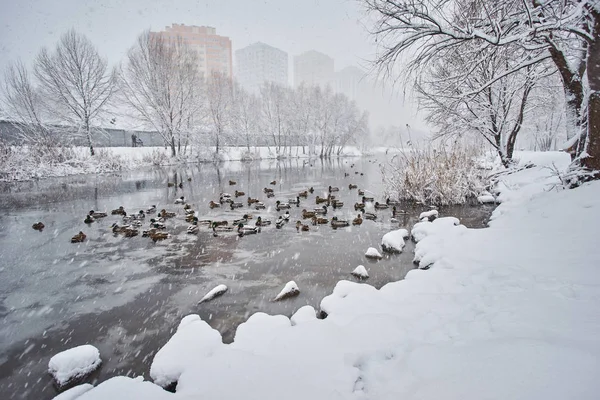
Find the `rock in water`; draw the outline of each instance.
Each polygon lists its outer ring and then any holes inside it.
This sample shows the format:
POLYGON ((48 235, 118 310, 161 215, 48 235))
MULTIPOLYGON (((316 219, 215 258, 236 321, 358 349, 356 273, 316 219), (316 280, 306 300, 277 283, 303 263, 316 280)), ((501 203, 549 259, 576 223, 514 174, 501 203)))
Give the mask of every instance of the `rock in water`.
POLYGON ((419 220, 421 221, 425 219, 429 220, 430 222, 436 219, 438 216, 439 215, 438 210, 434 210, 436 209, 424 212, 422 212, 419 216, 419 220))
POLYGON ((365 255, 367 258, 378 259, 382 259, 383 257, 378 250, 372 247, 371 247, 366 251, 365 255))
POLYGON ((84 378, 100 366, 101 362, 100 354, 97 348, 91 345, 83 345, 63 351, 57 354, 50 359, 48 366, 49 372, 53 377, 56 383, 59 388, 63 387, 77 380, 84 378))
POLYGON ((217 286, 208 292, 198 303, 199 304, 209 301, 224 294, 228 289, 227 285, 222 284, 217 286))
POLYGON ((405 229, 398 229, 385 234, 382 239, 382 244, 381 242, 382 250, 386 252, 397 253, 402 252, 405 245, 404 239, 410 237, 409 232, 405 229))
POLYGON ((274 301, 278 301, 286 299, 292 297, 297 296, 300 292, 300 291, 297 285, 294 281, 289 281, 285 286, 279 294, 275 297, 274 301))
POLYGON ((369 277, 368 273, 366 269, 363 265, 359 265, 358 267, 354 269, 351 273, 354 277, 361 280, 365 280, 369 278, 369 277))

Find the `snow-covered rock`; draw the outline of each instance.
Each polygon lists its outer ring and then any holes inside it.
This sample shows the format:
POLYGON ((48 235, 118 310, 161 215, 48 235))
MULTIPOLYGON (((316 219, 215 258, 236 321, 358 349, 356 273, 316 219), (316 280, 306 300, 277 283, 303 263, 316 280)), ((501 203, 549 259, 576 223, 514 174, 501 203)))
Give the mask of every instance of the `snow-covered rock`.
POLYGON ((290 319, 292 324, 292 325, 296 325, 318 320, 316 316, 316 311, 311 305, 307 305, 302 307, 295 312, 290 319))
POLYGON ((411 231, 411 235, 414 241, 417 242, 421 241, 425 237, 435 233, 452 228, 452 227, 460 225, 459 219, 454 217, 441 217, 443 218, 438 218, 432 222, 426 221, 416 223, 413 227, 411 231))
POLYGON ((300 291, 297 285, 294 281, 289 281, 280 292, 274 299, 274 301, 278 301, 282 300, 299 295, 300 291))
POLYGON ((369 247, 365 253, 365 255, 367 258, 376 259, 382 259, 383 257, 378 250, 372 247, 369 247))
POLYGON ((153 360, 150 370, 150 376, 156 384, 161 386, 166 387, 178 381, 180 375, 185 368, 198 360, 211 354, 218 348, 223 346, 222 339, 220 333, 211 327, 196 314, 192 314, 183 318, 178 327, 176 332, 166 344, 158 351, 153 360))
POLYGON ((492 204, 496 202, 496 198, 490 193, 486 191, 487 192, 483 192, 477 197, 477 201, 481 204, 492 204))
POLYGON ((368 279, 369 277, 368 273, 366 269, 363 265, 360 265, 356 267, 351 273, 353 276, 359 279, 364 280, 368 279))
POLYGON ((383 236, 381 244, 383 251, 390 252, 401 253, 405 245, 404 239, 406 239, 410 237, 408 230, 404 229, 399 229, 387 233, 383 236))
POLYGON ((78 398, 86 392, 92 389, 94 386, 88 383, 78 385, 67 390, 54 397, 53 400, 74 400, 78 398))
POLYGON ((85 377, 96 369, 101 365, 101 360, 99 350, 95 347, 91 345, 81 345, 61 352, 53 356, 50 360, 48 366, 48 371, 53 377, 59 387, 65 386, 66 384, 85 377))
POLYGON ((427 219, 427 220, 431 221, 435 220, 438 216, 439 214, 438 210, 432 209, 434 210, 427 211, 420 213, 419 218, 419 220, 427 219))
POLYGON ((208 292, 198 303, 199 304, 209 301, 224 294, 228 289, 227 285, 221 284, 220 284, 208 292))
POLYGON ((123 376, 118 376, 107 380, 77 398, 77 400, 106 400, 129 399, 158 400, 173 400, 174 394, 164 390, 159 386, 147 381, 143 381, 143 377, 132 378, 123 376))

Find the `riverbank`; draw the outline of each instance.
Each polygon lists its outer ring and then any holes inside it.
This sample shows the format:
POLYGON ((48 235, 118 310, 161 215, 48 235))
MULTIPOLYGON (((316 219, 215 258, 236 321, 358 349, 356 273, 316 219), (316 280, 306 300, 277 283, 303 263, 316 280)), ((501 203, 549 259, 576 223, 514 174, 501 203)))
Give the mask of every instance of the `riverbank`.
POLYGON ((197 317, 186 317, 173 337, 154 360, 151 375, 160 382, 179 381, 174 395, 151 383, 124 377, 110 379, 83 395, 81 400, 102 399, 110 396, 152 399, 190 398, 339 399, 437 399, 442 398, 531 399, 595 399, 600 388, 596 375, 600 367, 600 318, 597 311, 600 300, 600 248, 597 244, 597 232, 600 221, 600 182, 592 182, 573 190, 562 190, 550 166, 565 168, 569 162, 567 155, 547 153, 533 161, 538 166, 503 177, 499 185, 501 205, 495 211, 488 229, 474 230, 458 226, 434 231, 417 245, 416 253, 428 260, 428 270, 411 270, 404 280, 388 284, 378 290, 366 284, 343 281, 320 304, 329 313, 325 320, 316 319, 314 309, 302 308, 291 318, 256 313, 237 329, 234 342, 228 346, 213 338, 219 334, 197 317))

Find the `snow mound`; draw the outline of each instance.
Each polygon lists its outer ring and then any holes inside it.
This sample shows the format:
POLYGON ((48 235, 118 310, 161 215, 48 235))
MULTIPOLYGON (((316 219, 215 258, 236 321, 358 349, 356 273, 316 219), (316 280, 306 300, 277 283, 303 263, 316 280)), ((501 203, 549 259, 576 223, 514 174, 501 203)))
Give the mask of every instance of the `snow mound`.
POLYGON ((369 247, 365 253, 365 255, 367 258, 378 259, 382 259, 383 257, 378 250, 372 247, 369 247))
POLYGON ((274 299, 274 301, 278 301, 282 300, 299 295, 300 291, 297 285, 294 281, 289 281, 284 287, 281 291, 274 299))
POLYGON ((143 380, 143 377, 131 378, 123 376, 117 376, 106 381, 100 384, 92 390, 88 391, 76 399, 79 400, 135 399, 152 400, 171 400, 174 395, 164 390, 160 387, 150 382, 143 380))
POLYGON ((222 284, 217 286, 208 292, 198 303, 199 304, 209 301, 224 294, 228 289, 227 285, 222 284))
POLYGON ((75 380, 85 377, 99 367, 102 361, 101 360, 99 350, 95 347, 91 345, 82 345, 64 351, 57 354, 50 359, 48 366, 49 372, 54 378, 59 387, 63 386, 75 380))
POLYGON ((415 224, 411 230, 411 234, 414 241, 418 242, 430 235, 436 233, 449 229, 460 224, 459 219, 454 217, 445 217, 441 218, 438 218, 432 222, 426 221, 420 222, 415 224))
POLYGON ((360 265, 354 269, 351 273, 353 276, 359 279, 365 280, 369 278, 369 277, 368 273, 366 269, 363 265, 360 265))
POLYGON ((290 319, 292 324, 292 325, 296 325, 303 324, 309 322, 318 320, 316 316, 316 311, 311 305, 307 305, 302 307, 295 312, 290 319))
POLYGON ((387 233, 383 236, 381 244, 383 251, 401 253, 405 245, 405 239, 410 237, 409 232, 405 229, 399 229, 387 233))
POLYGON ((288 317, 281 315, 269 315, 262 312, 258 312, 250 316, 247 321, 239 325, 235 334, 234 341, 229 347, 238 350, 245 350, 255 352, 262 353, 271 351, 271 343, 280 335, 284 334, 292 328, 292 322, 288 317))
POLYGON ((483 192, 477 197, 477 201, 481 204, 491 204, 496 203, 496 199, 491 193, 487 192, 483 192))
POLYGON ((437 218, 439 214, 438 210, 433 209, 433 210, 428 211, 420 213, 419 218, 419 220, 427 219, 430 221, 432 221, 437 218))
POLYGON ((220 333, 211 327, 196 314, 192 314, 183 318, 178 327, 176 332, 166 344, 158 351, 153 360, 150 370, 150 376, 156 384, 165 387, 177 382, 184 369, 198 360, 209 356, 218 348, 223 346, 222 339, 220 333))
POLYGON ((74 400, 82 395, 94 387, 94 386, 88 383, 86 383, 74 387, 67 390, 54 397, 53 400, 74 400))
POLYGON ((331 316, 338 317, 342 314, 352 318, 356 318, 355 310, 359 309, 363 309, 365 305, 364 298, 372 295, 378 291, 373 286, 366 284, 342 280, 337 283, 332 294, 323 298, 320 304, 321 314, 331 320, 331 316))

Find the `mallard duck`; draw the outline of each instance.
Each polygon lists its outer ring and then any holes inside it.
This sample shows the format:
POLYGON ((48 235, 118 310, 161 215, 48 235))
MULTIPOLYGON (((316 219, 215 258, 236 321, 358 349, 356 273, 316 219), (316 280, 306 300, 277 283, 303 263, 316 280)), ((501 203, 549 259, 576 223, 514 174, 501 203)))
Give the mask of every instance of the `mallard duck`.
POLYGON ((358 174, 360 173, 357 171, 355 171, 355 175, 358 174))
POLYGON ((88 214, 95 219, 107 217, 107 213, 101 212, 95 212, 94 210, 90 210, 90 211, 88 214))
POLYGON ((398 217, 407 214, 405 210, 398 210, 395 205, 394 207, 393 205, 392 210, 392 217, 398 217))
POLYGON ((193 217, 195 218, 191 221, 191 225, 188 226, 187 231, 188 234, 194 234, 198 233, 199 229, 198 224, 198 219, 197 217, 193 217))
POLYGON ((259 201, 259 200, 255 198, 248 197, 247 201, 248 205, 252 205, 252 204, 260 202, 259 201))
POLYGON ((158 216, 162 218, 172 218, 176 216, 176 213, 174 212, 168 212, 164 209, 163 209, 159 212, 158 216))
POLYGON ((263 190, 265 194, 274 193, 274 190, 269 188, 266 188, 266 186, 263 190))
POLYGON ((220 221, 212 221, 212 225, 219 226, 228 226, 228 221, 224 220, 220 221))
POLYGON ((305 209, 303 209, 302 212, 302 218, 305 219, 312 218, 316 215, 314 211, 308 211, 305 209))
POLYGON ((304 191, 302 192, 301 192, 297 195, 300 197, 307 198, 308 196, 308 191, 304 191))
POLYGON ((32 225, 32 228, 35 230, 42 231, 44 229, 45 225, 41 222, 37 222, 32 225))
POLYGON ((380 204, 379 202, 375 202, 374 208, 380 210, 384 209, 388 209, 390 207, 386 204, 380 204))
POLYGON ((297 221, 296 226, 297 231, 308 231, 310 230, 309 225, 306 225, 301 222, 302 221, 297 221))
POLYGON ((225 232, 232 231, 234 230, 234 226, 229 226, 227 222, 228 221, 213 221, 211 226, 213 230, 214 231, 218 231, 225 232))
POLYGON ((345 171, 344 176, 345 178, 350 176, 350 174, 346 172, 345 171))
POLYGON ((89 224, 93 223, 96 220, 90 215, 86 215, 86 218, 84 219, 84 223, 89 224))
POLYGON ((281 201, 277 200, 276 203, 276 210, 279 211, 282 209, 290 209, 291 207, 289 203, 282 203, 281 201))
POLYGON ((320 214, 324 215, 327 214, 328 210, 328 209, 326 205, 324 205, 320 208, 315 208, 314 210, 315 214, 320 214))
POLYGON ((309 193, 312 194, 314 193, 314 188, 312 187, 311 186, 308 190, 309 193))
POLYGON ((276 185, 276 181, 274 180, 269 183, 272 185, 276 185))
POLYGON ((258 210, 262 209, 266 209, 266 205, 262 202, 259 202, 255 203, 255 209, 258 210))
POLYGON ((312 221, 313 225, 324 224, 330 223, 328 222, 330 221, 326 218, 323 218, 315 216, 312 219, 312 221))
POLYGON ((339 220, 338 217, 333 217, 331 220, 331 226, 334 228, 342 227, 346 227, 350 225, 351 224, 347 221, 343 220, 339 220))
POLYGON ((167 185, 169 187, 174 187, 175 185, 176 184, 172 182, 168 182, 167 185))
POLYGON ((219 196, 222 199, 228 199, 232 197, 233 196, 229 193, 221 192, 219 196))
POLYGON ((365 204, 363 203, 355 203, 354 208, 356 211, 360 210, 364 211, 365 208, 365 204))
POLYGON ((185 203, 183 208, 185 209, 183 210, 187 210, 191 209, 191 205, 187 203, 185 203))
POLYGON ((191 176, 190 178, 189 176, 187 179, 188 182, 191 182, 192 180, 191 176))
POLYGON ((250 234, 256 234, 260 232, 260 227, 255 226, 255 227, 250 226, 239 223, 238 226, 237 231, 240 236, 242 236, 250 234))
POLYGON ((352 224, 355 225, 361 225, 363 221, 362 217, 359 213, 357 217, 353 219, 352 224))
POLYGON ((271 221, 269 220, 263 220, 261 216, 259 216, 256 221, 255 225, 260 227, 265 226, 267 226, 271 224, 271 221))
POLYGON ((111 226, 112 232, 115 233, 120 233, 124 230, 131 227, 128 225, 122 226, 117 223, 113 223, 111 226))
POLYGON ((334 200, 331 204, 334 209, 341 208, 345 205, 344 204, 343 202, 338 200, 334 200))
POLYGON ((373 202, 374 200, 374 198, 372 197, 368 197, 364 196, 363 195, 362 200, 363 203, 368 202, 373 202))
POLYGON ((243 203, 239 202, 232 202, 234 201, 230 202, 230 208, 233 209, 237 208, 241 208, 243 207, 243 203))
POLYGON ((288 220, 281 216, 279 216, 275 222, 275 227, 279 229, 283 227, 287 221, 288 220))
POLYGON ((338 189, 340 188, 336 187, 329 186, 329 192, 336 192, 340 190, 338 189))
POLYGON ((235 185, 238 183, 236 181, 230 180, 229 181, 229 185, 235 185))
POLYGON ((163 232, 157 231, 155 232, 150 234, 150 238, 155 242, 163 240, 170 238, 170 234, 166 233, 168 232, 163 232))
POLYGON ((356 189, 358 188, 358 186, 353 184, 349 184, 349 190, 356 189))
POLYGON ((178 185, 179 188, 182 189, 183 189, 183 182, 180 182, 178 185))
POLYGON ((361 189, 358 190, 358 194, 359 196, 363 196, 365 195, 365 191, 361 189))
POLYGON ((150 228, 152 229, 142 231, 142 237, 149 237, 153 234, 154 234, 159 230, 156 228, 150 228))
POLYGON ((86 240, 86 236, 81 230, 80 232, 71 238, 71 243, 80 243, 86 240))
POLYGON ((156 210, 156 205, 153 205, 146 210, 146 214, 151 214, 155 212, 156 212, 157 208, 156 210))
POLYGON ((186 215, 187 216, 191 215, 195 215, 196 212, 192 209, 188 209, 184 210, 184 211, 186 215))
POLYGON ((323 203, 328 203, 329 201, 329 199, 327 198, 322 198, 318 196, 316 198, 316 203, 317 205, 323 203))
POLYGON ((155 220, 156 219, 151 219, 150 222, 150 226, 155 229, 165 229, 165 226, 163 222, 155 220))
POLYGON ((386 204, 389 206, 399 206, 400 204, 400 202, 395 200, 390 200, 390 198, 387 198, 386 200, 386 204))
POLYGON ((288 202, 290 204, 299 206, 300 202, 300 197, 298 196, 294 199, 289 199, 288 202))
POLYGON ((194 221, 194 218, 198 219, 197 218, 195 214, 196 213, 193 213, 191 214, 186 215, 185 220, 186 222, 190 222, 194 221))
POLYGON ((217 203, 215 203, 215 202, 211 200, 209 203, 209 206, 212 210, 213 208, 217 208, 221 207, 221 204, 217 203))
POLYGON ((144 220, 146 216, 145 212, 143 210, 139 210, 137 214, 134 215, 134 218, 138 220, 144 220))
POLYGON ((245 196, 245 193, 241 191, 237 191, 237 189, 234 193, 236 198, 237 197, 245 196))
POLYGON ((234 225, 238 225, 240 223, 244 224, 248 223, 249 220, 252 219, 252 216, 248 214, 244 214, 241 219, 234 220, 233 223, 234 225))
POLYGON ((128 227, 119 232, 119 233, 126 237, 133 237, 138 235, 139 233, 139 231, 130 227, 128 227))
POLYGON ((117 209, 115 209, 111 211, 111 214, 114 215, 126 215, 126 213, 122 205, 117 209))
POLYGON ((290 217, 290 215, 289 211, 286 211, 283 215, 282 217, 287 221, 289 221, 290 217))
POLYGON ((373 213, 369 212, 365 212, 363 215, 365 219, 370 220, 375 220, 377 219, 377 215, 373 213))
POLYGON ((185 202, 185 197, 183 196, 179 197, 181 198, 176 199, 174 203, 177 204, 184 204, 185 202))

